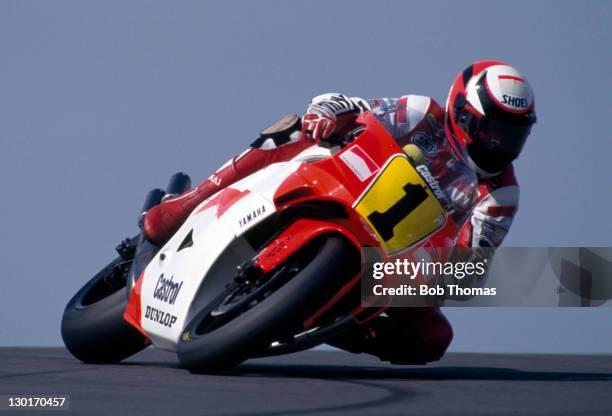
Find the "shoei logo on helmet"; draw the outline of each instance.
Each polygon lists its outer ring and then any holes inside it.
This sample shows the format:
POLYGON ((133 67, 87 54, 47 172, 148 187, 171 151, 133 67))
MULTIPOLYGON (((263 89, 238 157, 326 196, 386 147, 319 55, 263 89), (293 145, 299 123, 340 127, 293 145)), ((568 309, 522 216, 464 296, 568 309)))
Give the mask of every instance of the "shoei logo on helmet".
POLYGON ((533 94, 528 84, 517 70, 507 65, 496 65, 489 68, 487 71, 485 84, 488 90, 489 94, 499 106, 510 112, 523 112, 528 111, 533 102, 533 94))
POLYGON ((502 99, 501 103, 503 104, 507 104, 509 106, 513 106, 519 108, 525 109, 528 108, 528 103, 526 98, 515 97, 508 95, 504 94, 503 96, 502 94, 502 99))

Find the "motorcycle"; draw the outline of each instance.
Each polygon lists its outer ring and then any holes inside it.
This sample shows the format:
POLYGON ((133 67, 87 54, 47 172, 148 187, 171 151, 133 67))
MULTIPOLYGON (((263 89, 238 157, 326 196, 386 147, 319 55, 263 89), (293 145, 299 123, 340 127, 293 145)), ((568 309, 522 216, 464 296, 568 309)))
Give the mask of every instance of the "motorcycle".
MULTIPOLYGON (((67 348, 77 358, 88 363, 116 363, 150 345, 177 353, 181 365, 193 372, 215 373, 229 369, 250 358, 295 352, 319 345, 367 322, 385 311, 385 307, 372 307, 360 297, 360 279, 366 268, 365 248, 373 249, 384 260, 425 247, 451 247, 461 225, 441 197, 434 178, 420 159, 418 149, 402 149, 394 140, 385 125, 386 114, 365 113, 357 118, 354 129, 346 135, 308 148, 291 160, 270 165, 218 192, 200 204, 162 248, 147 250, 147 241, 140 235, 123 241, 117 248, 119 255, 75 294, 66 307, 62 320, 62 336, 67 348)), ((166 194, 180 194, 190 187, 188 176, 178 173, 172 179, 166 194)), ((161 201, 164 191, 152 190, 145 203, 144 212, 161 201)), ((289 116, 290 123, 299 123, 299 117, 289 116)))

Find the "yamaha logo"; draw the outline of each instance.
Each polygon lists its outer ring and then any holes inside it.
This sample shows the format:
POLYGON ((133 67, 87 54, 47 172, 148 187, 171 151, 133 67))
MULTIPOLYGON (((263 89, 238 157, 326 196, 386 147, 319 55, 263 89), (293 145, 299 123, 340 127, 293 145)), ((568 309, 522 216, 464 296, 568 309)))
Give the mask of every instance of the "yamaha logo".
POLYGON ((265 205, 261 205, 242 217, 241 219, 240 217, 239 224, 241 228, 243 228, 248 225, 253 221, 261 216, 266 213, 266 209, 265 205))

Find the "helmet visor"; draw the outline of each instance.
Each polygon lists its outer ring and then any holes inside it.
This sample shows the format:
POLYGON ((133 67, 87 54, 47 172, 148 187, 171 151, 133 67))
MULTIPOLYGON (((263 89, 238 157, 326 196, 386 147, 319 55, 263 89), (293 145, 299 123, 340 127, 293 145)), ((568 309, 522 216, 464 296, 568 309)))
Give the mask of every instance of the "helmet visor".
POLYGON ((485 172, 494 173, 500 172, 508 166, 511 162, 517 158, 520 153, 531 130, 531 125, 517 125, 490 119, 483 117, 473 117, 468 127, 468 134, 472 138, 472 142, 467 145, 467 151, 474 163, 485 172))
POLYGON ((483 171, 490 174, 497 174, 501 172, 518 157, 518 153, 511 153, 487 150, 472 143, 467 146, 467 152, 471 159, 476 165, 479 168, 483 171))
POLYGON ((468 134, 473 140, 472 144, 487 151, 509 153, 519 155, 531 130, 531 125, 517 125, 481 117, 475 120, 477 122, 470 123, 468 134))

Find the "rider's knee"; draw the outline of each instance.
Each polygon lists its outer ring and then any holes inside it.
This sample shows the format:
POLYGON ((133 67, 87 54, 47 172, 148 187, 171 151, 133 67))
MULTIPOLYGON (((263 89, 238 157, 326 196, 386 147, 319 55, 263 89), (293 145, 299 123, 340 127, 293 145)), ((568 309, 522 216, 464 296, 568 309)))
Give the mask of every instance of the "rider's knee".
POLYGON ((430 328, 426 333, 422 335, 421 340, 422 349, 431 358, 427 361, 434 361, 438 360, 443 356, 453 339, 453 331, 451 326, 446 319, 442 322, 440 322, 430 328))

